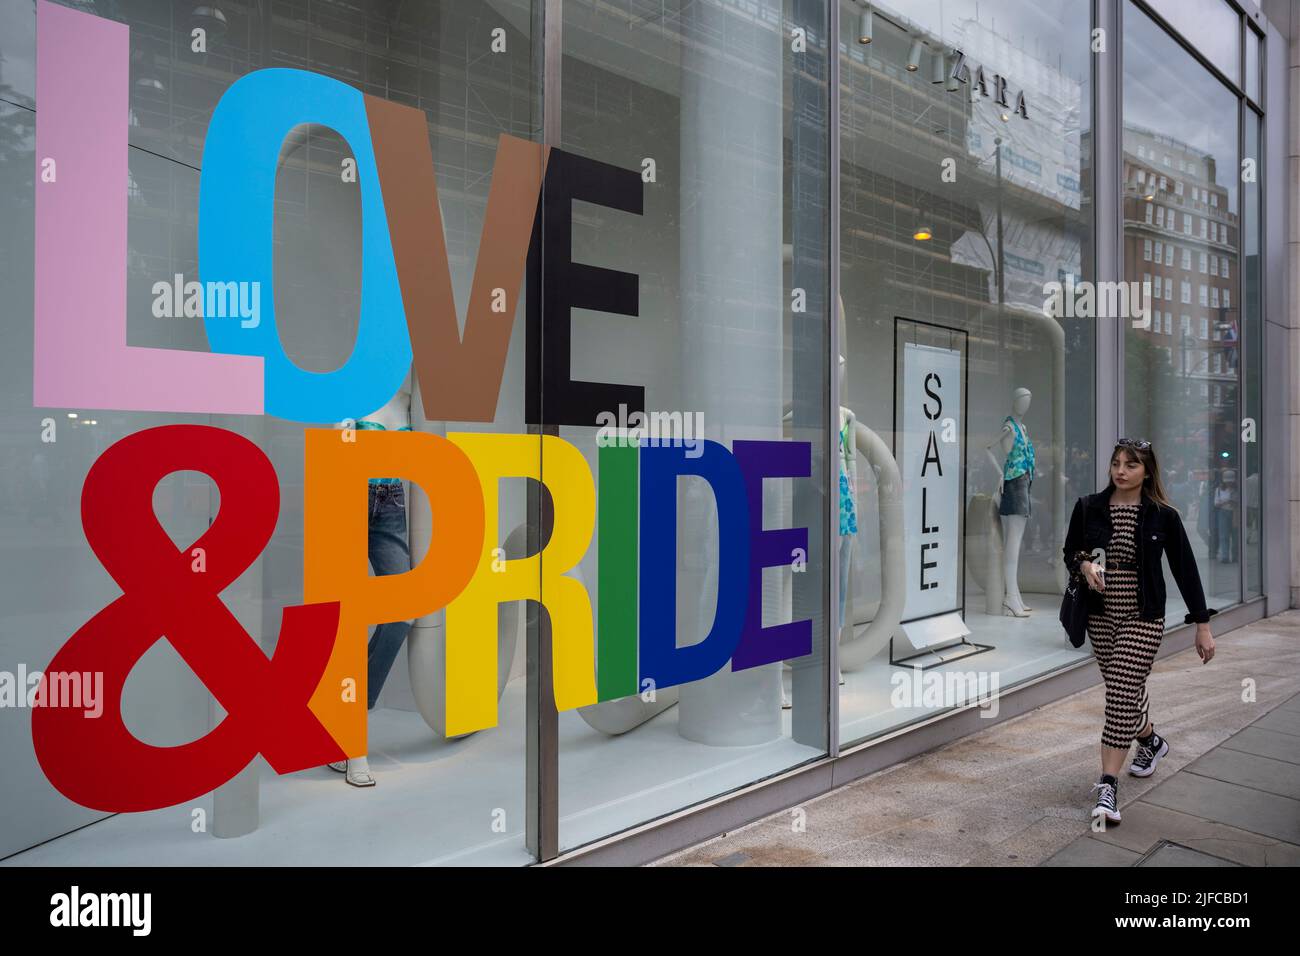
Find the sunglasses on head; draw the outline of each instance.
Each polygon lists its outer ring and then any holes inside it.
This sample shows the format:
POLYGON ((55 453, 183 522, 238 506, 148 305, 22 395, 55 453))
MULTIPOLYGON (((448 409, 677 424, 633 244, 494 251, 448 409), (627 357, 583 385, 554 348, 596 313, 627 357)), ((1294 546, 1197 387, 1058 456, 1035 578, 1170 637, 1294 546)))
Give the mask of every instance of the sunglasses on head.
POLYGON ((1151 441, 1125 438, 1121 438, 1117 441, 1117 445, 1131 447, 1140 450, 1148 450, 1151 446, 1151 441))

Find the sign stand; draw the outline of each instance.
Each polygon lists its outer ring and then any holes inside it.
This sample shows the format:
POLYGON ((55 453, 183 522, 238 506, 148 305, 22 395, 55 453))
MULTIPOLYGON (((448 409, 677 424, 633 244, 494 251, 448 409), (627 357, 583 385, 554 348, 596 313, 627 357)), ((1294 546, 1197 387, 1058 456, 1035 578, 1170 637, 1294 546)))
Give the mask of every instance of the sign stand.
POLYGON ((968 640, 971 633, 965 622, 965 591, 964 514, 965 508, 968 387, 968 333, 963 330, 895 316, 895 388, 893 445, 903 484, 907 592, 904 619, 890 639, 890 665, 926 668, 955 662, 996 648, 968 640))

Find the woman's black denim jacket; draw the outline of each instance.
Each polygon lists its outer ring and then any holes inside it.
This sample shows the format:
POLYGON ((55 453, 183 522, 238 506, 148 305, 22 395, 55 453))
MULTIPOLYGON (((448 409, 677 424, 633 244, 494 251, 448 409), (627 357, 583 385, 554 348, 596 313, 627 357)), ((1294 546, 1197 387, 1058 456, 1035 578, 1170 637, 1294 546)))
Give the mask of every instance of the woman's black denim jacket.
MULTIPOLYGON (((1162 553, 1167 557, 1172 574, 1189 611, 1185 617, 1185 623, 1206 623, 1218 610, 1207 608, 1195 558, 1178 512, 1151 499, 1144 490, 1141 502, 1137 529, 1139 577, 1139 618, 1154 621, 1165 616, 1166 588, 1160 558, 1162 553)), ((1112 533, 1109 506, 1114 487, 1112 483, 1105 490, 1078 498, 1071 517, 1063 550, 1064 560, 1071 574, 1077 573, 1081 561, 1090 559, 1097 549, 1107 547, 1112 533)), ((1102 593, 1087 588, 1089 612, 1102 613, 1105 607, 1102 593)))

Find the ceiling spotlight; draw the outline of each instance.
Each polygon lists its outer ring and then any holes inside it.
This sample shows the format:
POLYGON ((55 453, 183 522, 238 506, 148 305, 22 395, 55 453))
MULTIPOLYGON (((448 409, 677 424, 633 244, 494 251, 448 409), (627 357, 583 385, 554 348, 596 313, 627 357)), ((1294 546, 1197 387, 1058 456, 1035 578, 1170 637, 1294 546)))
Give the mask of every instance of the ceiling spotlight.
POLYGON ((143 76, 136 80, 135 87, 137 94, 144 98, 155 101, 161 101, 166 99, 166 89, 163 83, 155 77, 149 76, 143 76))
POLYGON ((66 416, 70 419, 74 419, 78 418, 78 414, 74 412, 69 412, 66 416))
POLYGON ((910 47, 906 67, 907 72, 915 72, 919 69, 922 47, 922 41, 920 37, 913 39, 910 47))
POLYGON ((912 235, 913 240, 919 242, 928 241, 933 238, 933 230, 924 211, 917 209, 914 228, 912 235))
POLYGON ((871 44, 873 37, 873 12, 869 3, 864 5, 859 17, 858 42, 861 44, 871 44))
POLYGON ((228 27, 227 20, 223 12, 217 7, 213 5, 201 5, 196 7, 191 11, 190 19, 193 26, 205 30, 210 39, 219 39, 225 36, 228 27))

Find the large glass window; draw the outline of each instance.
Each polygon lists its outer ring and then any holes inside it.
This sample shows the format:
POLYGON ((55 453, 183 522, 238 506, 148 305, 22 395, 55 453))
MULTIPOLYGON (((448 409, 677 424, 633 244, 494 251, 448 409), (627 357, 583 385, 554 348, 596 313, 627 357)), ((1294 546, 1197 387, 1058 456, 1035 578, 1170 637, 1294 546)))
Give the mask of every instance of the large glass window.
MULTIPOLYGON (((1169 497, 1181 513, 1197 557, 1208 604, 1217 608, 1240 600, 1239 538, 1245 478, 1239 453, 1242 409, 1240 390, 1240 311, 1228 304, 1239 299, 1231 294, 1214 307, 1199 274, 1183 269, 1179 278, 1181 301, 1188 310, 1171 353, 1155 344, 1151 329, 1127 327, 1125 331, 1124 434, 1152 440, 1169 497)), ((1131 2, 1124 7, 1123 144, 1125 163, 1136 161, 1139 149, 1156 148, 1188 162, 1191 180, 1211 201, 1198 203, 1197 214, 1212 227, 1188 236, 1184 244, 1196 253, 1197 264, 1216 254, 1229 263, 1228 275, 1238 274, 1231 264, 1238 254, 1239 216, 1237 125, 1238 98, 1131 2)), ((1142 242, 1151 235, 1142 213, 1144 198, 1130 193, 1124 200, 1124 267, 1127 280, 1139 279, 1142 242)), ((1168 583, 1167 625, 1181 624, 1186 610, 1172 578, 1168 583)), ((1213 282, 1223 292, 1233 283, 1222 275, 1213 282)), ((1231 23, 1234 38, 1238 36, 1235 14, 1231 23)))
MULTIPOLYGON (((105 141, 84 147, 96 165, 125 161, 127 174, 94 190, 95 203, 124 196, 120 218, 89 219, 83 228, 106 228, 107 281, 87 311, 99 322, 124 309, 129 346, 212 352, 202 316, 173 312, 155 286, 199 280, 200 178, 218 145, 242 150, 273 173, 264 194, 266 220, 243 222, 239 242, 264 242, 274 258, 274 282, 261 288, 260 322, 273 325, 290 363, 318 374, 342 367, 359 342, 359 315, 368 285, 383 278, 362 271, 363 246, 377 231, 362 205, 378 189, 364 125, 343 136, 309 96, 294 102, 303 115, 265 155, 250 147, 252 119, 223 143, 209 128, 218 104, 238 80, 261 68, 283 66, 340 82, 378 105, 409 107, 411 180, 436 171, 436 194, 411 188, 405 202, 445 235, 446 255, 422 241, 421 269, 446 271, 463 317, 478 261, 504 252, 481 245, 490 191, 497 187, 499 136, 538 142, 539 65, 533 53, 529 0, 474 4, 445 0, 412 3, 264 0, 260 3, 68 3, 40 56, 86 44, 102 58, 102 73, 56 62, 37 92, 36 4, 0 4, 0 82, 22 91, 0 105, 0 300, 4 301, 3 396, 12 420, 26 423, 3 436, 0 672, 42 671, 72 634, 122 592, 87 545, 79 504, 90 465, 114 442, 156 425, 211 424, 251 440, 269 457, 278 479, 278 519, 263 552, 220 596, 241 627, 266 655, 276 651, 284 609, 304 603, 305 493, 314 476, 304 467, 306 424, 268 415, 169 414, 33 405, 35 123, 77 123, 77 104, 125 101, 105 141), (110 261, 114 228, 125 236, 120 261, 110 261)), ((498 633, 477 636, 498 650, 497 725, 449 740, 444 689, 445 614, 410 614, 413 627, 370 620, 368 680, 353 674, 352 706, 367 708, 368 765, 376 786, 359 790, 324 766, 279 776, 260 757, 216 792, 164 809, 111 816, 80 806, 56 791, 35 759, 29 710, 5 710, 0 725, 0 857, 44 843, 21 858, 26 862, 72 864, 526 863, 526 682, 523 602, 501 605, 498 633)), ((403 474, 384 471, 353 483, 351 500, 338 503, 337 521, 368 522, 358 550, 338 557, 355 573, 397 573, 427 556, 435 513, 446 513, 403 474)), ((127 727, 146 743, 173 747, 206 735, 222 716, 197 667, 159 639, 131 671, 122 700, 127 727)), ((513 287, 493 321, 513 329, 492 423, 427 421, 410 377, 384 407, 355 409, 358 428, 524 434, 525 354, 522 298, 513 287)), ((227 503, 209 479, 194 471, 165 477, 153 495, 155 513, 178 548, 226 521, 227 503)), ((502 482, 497 523, 503 559, 525 555, 526 494, 522 482, 502 482)), ((54 187, 73 189, 87 170, 60 153, 54 187)), ((88 259, 71 262, 59 284, 90 282, 88 259)), ((149 765, 121 765, 122 778, 149 776, 149 765)), ((514 174, 538 176, 539 159, 514 174)), ((400 350, 406 331, 381 347, 400 350)), ((389 194, 389 227, 400 218, 389 194)), ((105 360, 105 381, 121 369, 105 360)), ((209 570, 225 558, 207 554, 209 570)))
MULTIPOLYGON (((827 12, 820 2, 706 0, 664 6, 566 0, 560 143, 577 156, 634 171, 643 204, 633 212, 587 202, 574 205, 573 260, 630 274, 632 316, 585 310, 573 312, 572 378, 637 383, 649 415, 686 423, 689 438, 716 442, 721 456, 742 455, 743 442, 801 442, 798 461, 781 464, 753 486, 755 518, 765 529, 808 528, 806 562, 783 544, 787 558, 754 579, 749 600, 761 616, 760 651, 782 640, 805 650, 751 669, 728 666, 703 679, 616 699, 559 716, 559 845, 572 847, 781 771, 827 751, 824 590, 826 568, 826 441, 828 346, 827 12)), ((729 522, 746 507, 724 486, 685 472, 653 507, 672 509, 655 523, 628 527, 629 538, 665 533, 676 539, 676 566, 642 567, 640 594, 612 594, 600 568, 608 548, 626 554, 627 543, 605 528, 581 568, 585 580, 598 582, 602 645, 619 635, 604 610, 626 601, 639 615, 643 661, 650 641, 686 649, 713 644, 729 586, 722 569, 735 558, 720 549, 729 522)), ((594 471, 604 475, 611 459, 592 419, 560 421, 559 435, 582 449, 594 471)))
POLYGON ((1233 275, 1240 275, 1242 290, 1239 300, 1233 293, 1236 282, 1229 279, 1228 259, 1223 259, 1222 277, 1224 281, 1222 303, 1226 310, 1234 299, 1243 303, 1242 384, 1244 395, 1242 458, 1242 553, 1244 560, 1244 599, 1262 595, 1263 551, 1261 473, 1263 469, 1261 428, 1263 409, 1263 361, 1262 242, 1263 228, 1260 185, 1263 177, 1263 142, 1261 117, 1252 108, 1243 108, 1245 162, 1253 160, 1254 169, 1242 180, 1242 268, 1233 275))
POLYGON ((1232 81, 1240 82, 1240 16, 1227 0, 1149 0, 1150 5, 1232 81))
POLYGON ((977 699, 976 687, 926 696, 935 679, 952 690, 968 675, 1009 685, 1079 660, 1055 618, 1065 580, 1060 553, 1072 500, 1094 490, 1093 404, 1072 399, 1093 389, 1095 320, 1046 309, 1055 289, 1068 296, 1092 277, 1089 11, 1088 4, 1004 2, 862 4, 841 0, 846 39, 841 56, 841 271, 844 319, 841 412, 857 528, 840 536, 847 602, 841 640, 841 740, 846 744, 977 699))

